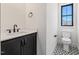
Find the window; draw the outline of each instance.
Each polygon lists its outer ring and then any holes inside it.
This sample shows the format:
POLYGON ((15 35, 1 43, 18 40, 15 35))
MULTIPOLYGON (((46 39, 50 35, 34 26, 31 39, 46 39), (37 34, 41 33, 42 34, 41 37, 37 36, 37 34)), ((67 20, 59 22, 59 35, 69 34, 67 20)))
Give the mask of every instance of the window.
POLYGON ((61 26, 73 26, 73 4, 69 4, 61 6, 61 26))

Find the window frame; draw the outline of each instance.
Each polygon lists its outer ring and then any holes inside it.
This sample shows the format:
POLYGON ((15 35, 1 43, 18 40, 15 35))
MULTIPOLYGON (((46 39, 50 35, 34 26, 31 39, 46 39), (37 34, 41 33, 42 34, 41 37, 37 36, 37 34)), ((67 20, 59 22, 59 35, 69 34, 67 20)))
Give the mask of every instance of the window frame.
POLYGON ((61 7, 61 26, 73 26, 73 2, 72 4, 62 5, 61 7), (63 17, 64 16, 66 16, 67 18, 68 15, 62 15, 63 13, 63 7, 68 7, 66 6, 71 6, 72 8, 72 14, 69 16, 72 16, 72 21, 71 25, 66 25, 68 24, 64 25, 63 24, 63 19, 62 21, 63 17))

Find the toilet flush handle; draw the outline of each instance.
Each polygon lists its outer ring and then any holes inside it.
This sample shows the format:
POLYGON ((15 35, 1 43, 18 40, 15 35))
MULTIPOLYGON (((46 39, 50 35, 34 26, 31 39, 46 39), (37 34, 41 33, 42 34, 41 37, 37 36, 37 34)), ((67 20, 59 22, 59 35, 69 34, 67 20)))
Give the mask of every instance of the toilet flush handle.
POLYGON ((54 35, 54 37, 57 37, 57 35, 54 35))

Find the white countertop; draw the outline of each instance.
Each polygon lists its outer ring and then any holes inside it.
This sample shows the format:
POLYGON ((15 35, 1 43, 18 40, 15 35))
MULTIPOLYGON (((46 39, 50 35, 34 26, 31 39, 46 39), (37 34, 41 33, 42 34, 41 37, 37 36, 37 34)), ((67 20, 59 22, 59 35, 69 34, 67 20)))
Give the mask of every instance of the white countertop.
POLYGON ((1 33, 1 41, 7 40, 18 37, 25 35, 26 35, 37 32, 36 30, 25 30, 25 31, 13 33, 6 33, 8 34, 4 33, 1 33))

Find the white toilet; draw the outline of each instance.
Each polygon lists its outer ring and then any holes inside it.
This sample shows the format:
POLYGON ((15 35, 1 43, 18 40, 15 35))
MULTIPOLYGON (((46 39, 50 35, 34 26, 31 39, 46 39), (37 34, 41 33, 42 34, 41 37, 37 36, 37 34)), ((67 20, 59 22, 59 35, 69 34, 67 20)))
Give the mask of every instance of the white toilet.
POLYGON ((69 52, 69 46, 71 43, 71 38, 70 40, 71 37, 70 32, 62 32, 62 37, 63 49, 64 50, 69 52))

